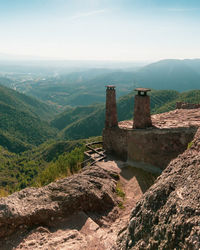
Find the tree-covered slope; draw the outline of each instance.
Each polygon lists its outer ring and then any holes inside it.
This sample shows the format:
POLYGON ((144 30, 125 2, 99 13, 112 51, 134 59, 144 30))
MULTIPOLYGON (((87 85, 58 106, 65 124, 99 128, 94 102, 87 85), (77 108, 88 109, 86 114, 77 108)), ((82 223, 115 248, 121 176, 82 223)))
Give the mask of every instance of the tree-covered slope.
POLYGON ((181 60, 170 59, 166 60, 162 60, 148 65, 136 70, 127 69, 127 71, 118 69, 113 70, 99 69, 92 69, 63 75, 59 75, 55 77, 29 81, 25 83, 18 82, 17 87, 20 91, 36 97, 44 101, 65 107, 68 105, 73 106, 86 106, 95 103, 103 103, 105 100, 104 89, 105 91, 105 85, 115 84, 117 88, 117 96, 120 97, 127 94, 137 86, 140 87, 147 87, 153 89, 162 90, 169 89, 181 92, 191 90, 198 89, 200 85, 200 59, 186 60, 181 60))
POLYGON ((94 73, 98 70, 94 69, 93 70, 81 72, 76 72, 72 74, 57 77, 39 81, 29 82, 24 88, 24 91, 28 94, 36 97, 44 101, 54 103, 54 104, 64 106, 69 105, 73 106, 82 105, 89 105, 95 103, 101 103, 105 101, 105 96, 104 94, 105 86, 111 83, 116 85, 118 88, 118 96, 122 96, 129 93, 135 85, 134 84, 133 72, 123 72, 120 70, 116 70, 115 72, 111 72, 107 70, 100 70, 96 74, 94 73))
POLYGON ((103 106, 101 105, 93 112, 85 116, 81 116, 76 120, 67 126, 62 130, 61 131, 59 135, 60 138, 71 139, 76 139, 87 138, 93 136, 97 136, 102 134, 102 130, 104 126, 105 114, 105 110, 103 106))
MULTIPOLYGON (((60 130, 59 137, 67 139, 73 139, 88 138, 86 137, 101 135, 102 131, 104 127, 105 115, 105 104, 99 104, 99 105, 80 107, 69 109, 62 113, 52 121, 52 125, 53 125, 60 130)), ((176 99, 179 95, 179 93, 175 91, 165 90, 158 91, 152 91, 150 95, 151 95, 151 109, 153 113, 157 112, 157 109, 163 105, 176 99)), ((117 103, 118 115, 118 119, 119 121, 128 119, 132 119, 133 115, 134 103, 134 98, 135 92, 131 92, 131 93, 127 95, 120 98, 117 103)), ((175 108, 175 104, 174 107, 170 106, 173 110, 175 108)))
POLYGON ((65 111, 56 116, 56 117, 51 123, 52 125, 61 130, 62 129, 64 128, 75 121, 79 120, 80 118, 85 117, 92 113, 98 109, 99 105, 88 105, 90 106, 86 106, 70 107, 66 108, 65 111))
MULTIPOLYGON (((1 103, 6 104, 20 111, 28 113, 33 116, 38 117, 39 117, 44 120, 48 120, 50 119, 55 115, 56 111, 55 107, 51 105, 47 105, 47 104, 36 99, 23 94, 9 88, 0 85, 0 101, 1 103)), ((1 78, 0 80, 0 84, 1 84, 1 78)))
POLYGON ((169 111, 174 107, 176 106, 176 102, 181 102, 196 103, 200 103, 200 90, 191 90, 193 91, 189 91, 181 93, 177 96, 177 98, 169 102, 168 102, 161 106, 156 109, 156 113, 161 113, 169 111))
POLYGON ((19 154, 11 153, 0 145, 0 197, 9 193, 19 190, 28 186, 34 185, 41 185, 46 184, 53 181, 59 177, 68 175, 73 173, 77 168, 77 160, 82 162, 83 158, 84 146, 86 142, 90 142, 94 140, 100 140, 100 138, 90 138, 86 140, 78 140, 70 141, 62 140, 58 141, 54 140, 51 140, 31 149, 19 154))
POLYGON ((47 118, 52 116, 54 112, 49 106, 38 101, 32 98, 30 98, 13 90, 0 86, 0 140, 0 145, 6 148, 12 152, 18 153, 30 148, 34 145, 38 145, 48 139, 56 136, 56 129, 51 127, 47 122, 40 119, 40 117, 47 118))
POLYGON ((192 61, 184 60, 174 60, 170 59, 168 60, 164 60, 154 63, 148 65, 139 70, 136 75, 136 81, 140 86, 144 86, 149 88, 160 89, 171 89, 176 90, 181 92, 189 90, 198 89, 200 85, 200 75, 198 69, 199 65, 199 61, 191 60, 192 61))

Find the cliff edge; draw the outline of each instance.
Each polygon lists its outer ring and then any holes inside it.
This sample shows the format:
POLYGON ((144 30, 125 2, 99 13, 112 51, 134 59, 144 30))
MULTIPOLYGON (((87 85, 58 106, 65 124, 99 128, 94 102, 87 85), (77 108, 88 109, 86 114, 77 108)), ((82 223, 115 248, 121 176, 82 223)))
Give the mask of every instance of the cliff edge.
POLYGON ((178 249, 200 249, 200 129, 198 129, 194 139, 189 145, 189 148, 175 159, 171 161, 167 168, 164 170, 162 174, 144 195, 132 211, 130 216, 129 225, 121 231, 118 237, 116 249, 178 249))

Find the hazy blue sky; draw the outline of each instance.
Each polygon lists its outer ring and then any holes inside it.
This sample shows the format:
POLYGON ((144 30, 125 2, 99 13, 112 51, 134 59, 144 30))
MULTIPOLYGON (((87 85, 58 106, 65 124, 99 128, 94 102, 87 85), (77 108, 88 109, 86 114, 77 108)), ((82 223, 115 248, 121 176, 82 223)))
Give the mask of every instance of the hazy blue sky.
POLYGON ((116 60, 154 60, 166 58, 200 58, 200 0, 0 0, 0 53, 40 56, 45 57, 69 59, 116 60))

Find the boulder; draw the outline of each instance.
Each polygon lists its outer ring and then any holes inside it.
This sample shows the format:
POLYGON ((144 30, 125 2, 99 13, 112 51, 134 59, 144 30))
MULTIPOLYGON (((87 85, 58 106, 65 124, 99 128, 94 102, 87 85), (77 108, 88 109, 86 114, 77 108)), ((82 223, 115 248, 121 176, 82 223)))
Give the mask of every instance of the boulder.
POLYGON ((116 184, 119 177, 118 176, 117 172, 94 166, 83 168, 81 173, 72 176, 67 178, 61 179, 46 186, 41 188, 27 188, 11 195, 5 198, 0 198, 0 238, 7 236, 21 228, 26 227, 30 228, 36 226, 46 226, 50 225, 52 220, 56 218, 64 218, 76 212, 82 211, 85 212, 96 212, 94 213, 109 211, 115 206, 117 201, 116 196, 116 184))

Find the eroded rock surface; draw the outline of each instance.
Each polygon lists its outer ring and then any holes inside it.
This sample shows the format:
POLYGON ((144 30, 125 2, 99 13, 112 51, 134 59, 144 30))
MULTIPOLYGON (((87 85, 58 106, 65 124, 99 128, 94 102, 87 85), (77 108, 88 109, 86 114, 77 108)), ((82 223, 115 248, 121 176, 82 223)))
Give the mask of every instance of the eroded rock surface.
POLYGON ((154 181, 157 176, 143 170, 127 166, 124 162, 112 160, 100 162, 97 165, 83 170, 83 173, 75 175, 67 179, 61 180, 39 189, 26 189, 6 198, 0 200, 1 207, 0 211, 1 227, 0 250, 50 250, 70 249, 83 250, 107 250, 112 249, 117 239, 118 232, 127 225, 130 213, 133 207, 143 194, 154 181), (119 183, 125 194, 125 198, 116 195, 116 182, 119 189, 119 183))
POLYGON ((116 203, 116 184, 118 177, 119 179, 117 172, 95 166, 94 166, 83 169, 82 173, 66 178, 57 181, 41 188, 27 188, 19 192, 13 194, 6 198, 0 198, 0 238, 7 236, 21 228, 27 227, 30 228, 37 225, 50 226, 55 219, 59 218, 64 218, 76 212, 81 211, 100 213, 112 210, 116 203))
POLYGON ((194 141, 190 144, 190 148, 171 162, 154 184, 144 195, 142 199, 136 205, 131 214, 129 224, 120 234, 118 238, 116 249, 196 249, 200 249, 200 128, 196 134, 194 141))

